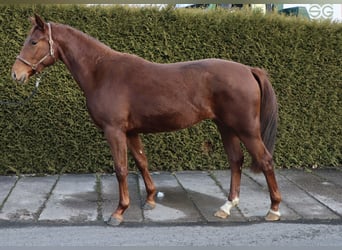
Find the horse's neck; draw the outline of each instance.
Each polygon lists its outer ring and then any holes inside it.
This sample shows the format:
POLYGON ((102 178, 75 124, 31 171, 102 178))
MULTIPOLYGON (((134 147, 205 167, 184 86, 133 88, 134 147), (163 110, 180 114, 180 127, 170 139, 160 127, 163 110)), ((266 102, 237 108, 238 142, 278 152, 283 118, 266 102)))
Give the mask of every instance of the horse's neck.
POLYGON ((101 60, 106 55, 115 53, 110 48, 91 38, 79 31, 68 26, 62 25, 57 25, 56 28, 55 38, 58 47, 59 59, 62 60, 81 88, 84 92, 88 92, 92 90, 94 82, 92 78, 92 73, 94 72, 97 62, 101 60))

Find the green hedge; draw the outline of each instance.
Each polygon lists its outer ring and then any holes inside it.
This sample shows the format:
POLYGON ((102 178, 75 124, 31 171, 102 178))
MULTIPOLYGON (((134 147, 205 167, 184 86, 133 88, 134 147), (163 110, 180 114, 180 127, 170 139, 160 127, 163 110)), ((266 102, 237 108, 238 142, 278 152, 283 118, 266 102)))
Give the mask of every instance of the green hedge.
MULTIPOLYGON (((16 6, 2 5, 0 9, 0 100, 21 100, 28 96, 33 88, 34 78, 29 85, 22 86, 15 83, 10 79, 11 67, 21 47, 30 27, 27 18, 37 12, 47 21, 66 23, 85 32, 121 52, 133 53, 152 61, 165 63, 214 57, 233 60, 253 66, 263 67, 268 70, 278 97, 280 109, 280 119, 274 160, 278 167, 341 166, 342 82, 342 24, 331 24, 327 22, 311 22, 294 18, 245 12, 229 12, 225 10, 206 11, 200 10, 180 10, 132 9, 120 7, 103 8, 97 7, 49 5, 16 6)), ((22 106, 1 105, 0 174, 23 173, 65 173, 112 172, 112 162, 109 150, 103 136, 91 122, 85 107, 85 100, 82 93, 61 62, 45 70, 38 94, 29 102, 22 106)), ((227 162, 219 136, 213 123, 206 121, 192 128, 177 132, 143 136, 151 170, 216 169, 226 169, 227 162)), ((130 170, 134 169, 131 159, 130 170)))

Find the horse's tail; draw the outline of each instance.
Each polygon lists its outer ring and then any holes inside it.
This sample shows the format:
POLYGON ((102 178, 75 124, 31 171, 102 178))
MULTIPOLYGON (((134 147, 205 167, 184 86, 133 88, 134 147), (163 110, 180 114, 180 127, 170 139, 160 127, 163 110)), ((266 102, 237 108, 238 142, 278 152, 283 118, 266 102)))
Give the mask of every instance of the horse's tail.
POLYGON ((273 88, 268 77, 266 72, 264 70, 257 68, 251 68, 251 71, 254 77, 257 81, 259 85, 261 92, 260 122, 261 124, 261 133, 262 139, 267 149, 272 156, 274 151, 275 146, 277 126, 278 114, 278 108, 276 96, 273 88))

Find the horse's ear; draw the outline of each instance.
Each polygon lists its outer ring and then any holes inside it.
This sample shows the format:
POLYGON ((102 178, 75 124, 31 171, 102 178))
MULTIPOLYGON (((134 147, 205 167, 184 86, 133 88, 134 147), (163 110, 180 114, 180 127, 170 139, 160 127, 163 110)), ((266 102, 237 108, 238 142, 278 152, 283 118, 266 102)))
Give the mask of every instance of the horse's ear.
POLYGON ((35 18, 33 17, 29 17, 29 21, 31 22, 32 26, 35 26, 36 24, 35 18))
POLYGON ((40 30, 43 31, 44 31, 45 26, 45 22, 43 20, 39 15, 35 14, 35 18, 34 16, 35 20, 34 19, 35 23, 40 30))

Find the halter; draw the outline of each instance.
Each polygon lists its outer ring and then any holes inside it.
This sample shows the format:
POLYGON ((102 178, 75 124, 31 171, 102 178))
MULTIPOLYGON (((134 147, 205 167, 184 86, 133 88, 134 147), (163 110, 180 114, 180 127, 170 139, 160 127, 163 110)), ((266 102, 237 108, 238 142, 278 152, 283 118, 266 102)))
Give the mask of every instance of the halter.
POLYGON ((19 56, 17 56, 17 60, 18 59, 22 62, 31 67, 33 71, 36 71, 37 67, 48 57, 50 56, 54 58, 55 60, 54 51, 53 45, 54 43, 52 39, 52 36, 51 27, 50 23, 47 23, 48 27, 49 35, 49 53, 48 53, 40 60, 36 63, 35 64, 31 63, 23 58, 19 56))

